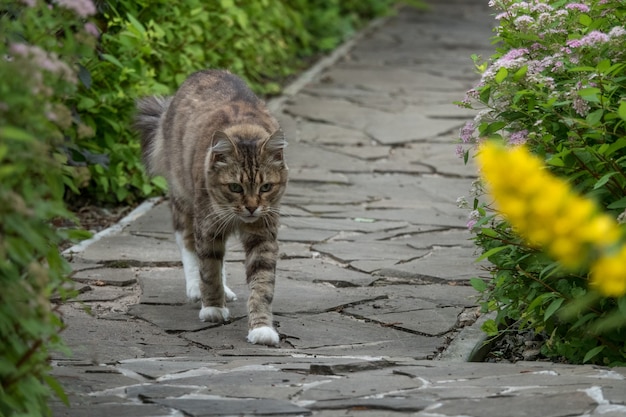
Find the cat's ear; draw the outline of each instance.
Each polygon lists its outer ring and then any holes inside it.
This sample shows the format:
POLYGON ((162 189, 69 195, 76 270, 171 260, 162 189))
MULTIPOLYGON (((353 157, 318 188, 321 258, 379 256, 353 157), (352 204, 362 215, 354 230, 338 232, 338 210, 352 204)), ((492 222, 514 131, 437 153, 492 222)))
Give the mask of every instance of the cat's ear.
POLYGON ((281 129, 279 129, 271 135, 262 145, 263 152, 269 153, 272 157, 274 161, 284 161, 284 149, 287 145, 284 133, 281 129))
POLYGON ((212 164, 221 162, 225 162, 226 157, 233 154, 236 154, 236 147, 235 145, 227 134, 221 131, 216 131, 213 136, 212 140, 212 144, 210 150, 209 149, 208 161, 212 164))

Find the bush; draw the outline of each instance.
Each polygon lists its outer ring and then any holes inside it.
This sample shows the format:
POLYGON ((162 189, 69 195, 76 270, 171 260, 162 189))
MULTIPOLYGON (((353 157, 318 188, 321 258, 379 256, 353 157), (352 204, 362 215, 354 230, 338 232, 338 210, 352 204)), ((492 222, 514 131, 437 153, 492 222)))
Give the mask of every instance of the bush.
POLYGON ((45 403, 51 388, 63 396, 62 390, 49 375, 48 352, 64 348, 58 334, 63 325, 48 300, 52 293, 67 295, 62 286, 69 269, 65 260, 60 256, 57 245, 72 234, 54 227, 52 221, 71 217, 64 205, 64 170, 73 168, 64 165, 67 161, 66 147, 69 138, 84 127, 63 101, 66 97, 75 93, 77 87, 76 62, 92 50, 95 40, 77 13, 89 13, 88 9, 75 11, 56 4, 49 6, 30 2, 4 2, 0 14, 0 158, 0 340, 0 416, 40 416, 49 414, 45 403))
MULTIPOLYGON (((626 41, 626 6, 620 2, 588 0, 579 2, 491 0, 490 5, 500 11, 496 38, 501 44, 488 63, 474 57, 483 79, 459 104, 480 109, 475 119, 461 130, 460 153, 468 160, 470 152, 468 145, 490 138, 514 147, 524 144, 529 150, 543 160, 553 174, 565 179, 576 192, 593 200, 612 218, 622 220, 626 202, 626 76, 623 45, 626 41)), ((486 323, 485 329, 494 336, 503 333, 513 323, 545 334, 548 338, 542 352, 551 357, 563 357, 574 363, 588 362, 611 365, 626 363, 626 297, 601 295, 589 289, 589 262, 577 268, 567 268, 567 262, 556 263, 554 252, 528 243, 495 210, 479 182, 474 188, 474 200, 469 227, 477 233, 475 241, 493 266, 489 285, 474 279, 473 285, 484 293, 484 310, 497 310, 497 319, 486 323)), ((574 236, 579 225, 562 221, 558 225, 564 236, 574 236)), ((545 201, 545 210, 550 206, 550 201, 545 201)))
POLYGON ((81 62, 81 90, 67 102, 94 133, 93 137, 77 137, 72 146, 72 162, 83 167, 72 176, 67 200, 75 204, 88 200, 101 204, 132 203, 149 196, 164 193, 166 185, 162 178, 148 179, 140 165, 138 141, 128 127, 134 111, 134 101, 137 97, 153 94, 168 94, 174 91, 190 73, 205 68, 226 68, 246 79, 257 94, 268 95, 280 93, 282 82, 303 67, 311 56, 333 48, 367 19, 389 11, 393 2, 389 0, 346 1, 332 0, 268 0, 249 2, 230 0, 211 1, 195 0, 174 3, 163 0, 121 0, 103 4, 99 14, 100 26, 103 32, 98 46, 99 56, 87 56, 81 62))

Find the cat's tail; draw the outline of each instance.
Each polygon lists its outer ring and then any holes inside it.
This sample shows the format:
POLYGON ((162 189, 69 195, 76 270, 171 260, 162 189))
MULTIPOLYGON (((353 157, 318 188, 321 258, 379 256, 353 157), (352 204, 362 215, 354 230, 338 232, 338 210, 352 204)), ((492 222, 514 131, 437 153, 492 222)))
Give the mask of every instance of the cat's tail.
POLYGON ((172 97, 153 96, 137 99, 136 105, 137 111, 134 118, 133 125, 134 130, 138 132, 140 136, 143 162, 148 172, 153 175, 158 174, 155 161, 155 150, 157 146, 157 134, 161 118, 165 113, 171 103, 172 97))

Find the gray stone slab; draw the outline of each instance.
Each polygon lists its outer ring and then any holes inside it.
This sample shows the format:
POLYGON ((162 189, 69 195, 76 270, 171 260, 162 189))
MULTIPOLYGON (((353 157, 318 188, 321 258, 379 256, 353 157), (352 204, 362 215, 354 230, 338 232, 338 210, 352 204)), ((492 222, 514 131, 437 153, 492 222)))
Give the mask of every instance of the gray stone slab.
POLYGON ((312 413, 309 410, 295 405, 289 402, 271 399, 228 399, 209 398, 205 399, 156 399, 155 403, 184 412, 188 416, 198 417, 211 416, 252 415, 269 415, 273 416, 284 415, 308 415, 312 413))
POLYGON ((364 355, 389 357, 408 354, 415 358, 425 358, 431 356, 442 342, 440 338, 423 336, 407 333, 391 328, 350 318, 337 313, 332 312, 314 315, 293 317, 281 317, 279 330, 298 351, 314 354, 337 355, 364 355))
POLYGON ((301 217, 297 218, 289 218, 283 219, 281 223, 286 226, 297 229, 302 228, 338 231, 362 232, 365 233, 387 231, 405 228, 408 226, 408 222, 396 221, 387 221, 364 217, 342 218, 341 219, 329 217, 301 217))
POLYGON ((345 67, 339 66, 328 71, 324 75, 325 81, 338 85, 349 85, 356 86, 362 89, 372 91, 380 91, 386 93, 404 94, 412 90, 425 91, 423 90, 438 91, 464 91, 465 85, 449 78, 426 73, 418 72, 402 68, 384 67, 386 68, 356 67, 355 66, 345 67))
POLYGON ((279 276, 288 276, 297 280, 303 280, 315 283, 328 283, 339 288, 350 286, 370 286, 377 278, 366 274, 355 271, 318 259, 294 259, 280 261, 277 267, 279 276))
POLYGON ((317 183, 350 184, 349 179, 344 175, 340 173, 335 173, 326 169, 316 168, 309 168, 297 167, 289 170, 289 181, 291 184, 300 182, 305 183, 317 183))
POLYGON ((130 287, 131 292, 127 289, 122 288, 118 287, 104 287, 92 286, 90 291, 83 292, 78 295, 74 300, 82 302, 103 302, 114 301, 126 296, 134 294, 134 289, 130 287))
MULTIPOLYGON (((163 330, 169 332, 196 331, 223 325, 221 324, 201 321, 198 316, 200 308, 199 302, 194 304, 174 305, 162 305, 140 304, 134 305, 129 307, 128 314, 151 323, 163 330)), ((240 306, 240 302, 235 309, 231 303, 228 307, 231 313, 231 317, 236 318, 246 317, 245 306, 240 306)))
POLYGON ((348 128, 324 123, 319 123, 303 120, 300 124, 300 136, 302 141, 323 144, 335 145, 336 144, 358 146, 369 145, 372 140, 365 134, 357 129, 348 128))
POLYGON ((136 271, 131 268, 97 268, 78 271, 72 275, 72 280, 83 283, 94 285, 127 286, 137 282, 136 271))
POLYGON ((367 260, 371 261, 375 260, 388 261, 392 260, 405 262, 425 255, 428 251, 413 248, 402 242, 391 241, 385 242, 378 241, 372 242, 360 242, 334 241, 312 245, 312 249, 342 262, 347 263, 359 260, 367 260))
POLYGON ((166 407, 154 404, 135 404, 131 403, 125 404, 113 404, 104 403, 100 404, 90 404, 67 407, 61 404, 58 404, 52 407, 52 413, 54 417, 109 417, 114 416, 137 417, 161 417, 172 416, 172 410, 166 407))
POLYGON ((176 245, 169 241, 141 236, 119 235, 114 235, 98 241, 89 246, 85 251, 74 256, 83 261, 102 262, 116 262, 119 266, 133 265, 137 263, 176 263, 180 262, 180 253, 176 245))
POLYGON ((342 144, 340 145, 332 145, 327 147, 334 152, 342 153, 368 161, 373 161, 387 158, 392 150, 392 148, 388 146, 380 146, 375 144, 372 146, 347 146, 342 144))
MULTIPOLYGON (((280 227, 278 238, 280 242, 286 242, 309 243, 322 242, 330 239, 338 233, 332 230, 314 229, 303 227, 294 228, 288 227, 280 227)), ((297 219, 294 223, 301 223, 297 219)))
MULTIPOLYGON (((298 143, 286 148, 286 153, 285 157, 289 162, 290 170, 289 174, 291 179, 292 173, 297 180, 299 171, 305 172, 309 171, 318 173, 359 172, 369 172, 370 170, 367 162, 358 158, 338 153, 322 147, 303 143, 298 143)), ((335 176, 336 180, 331 176, 329 180, 311 181, 314 182, 321 182, 348 183, 347 177, 339 177, 335 176)))
POLYGON ((523 395, 510 397, 506 396, 477 399, 461 399, 445 401, 436 409, 437 415, 448 416, 466 415, 471 416, 492 416, 529 417, 533 416, 558 417, 563 417, 577 415, 583 415, 589 413, 595 408, 596 404, 589 396, 582 392, 570 392, 556 395, 523 395), (484 414, 487 409, 489 414, 484 414))
POLYGON ((332 310, 347 304, 361 302, 386 296, 381 289, 369 287, 338 288, 327 283, 313 283, 298 279, 299 275, 298 271, 279 271, 279 278, 276 283, 273 307, 275 313, 284 314, 307 313, 317 313, 332 310), (287 278, 292 276, 294 279, 287 278))
POLYGON ((180 305, 188 303, 185 291, 185 280, 183 271, 182 267, 142 268, 138 269, 137 275, 142 291, 140 301, 143 304, 165 304, 180 305))
POLYGON ((309 409, 316 410, 326 410, 330 409, 345 410, 357 410, 366 409, 381 410, 388 410, 402 412, 417 412, 423 410, 428 406, 432 404, 432 400, 428 399, 402 398, 354 398, 318 401, 308 406, 309 409))
POLYGON ((375 273, 380 276, 388 276, 413 279, 417 280, 435 278, 446 280, 460 281, 464 281, 477 276, 484 275, 484 271, 474 262, 478 256, 473 248, 444 247, 440 248, 436 247, 426 256, 379 270, 375 273))
POLYGON ((409 144, 405 147, 395 149, 386 160, 375 161, 374 166, 375 171, 382 172, 400 172, 404 171, 413 172, 417 171, 422 172, 437 173, 444 176, 465 177, 477 177, 476 168, 473 163, 464 164, 463 160, 456 155, 456 148, 458 143, 458 130, 454 135, 450 135, 448 143, 415 143, 409 144))
POLYGON ((171 235, 174 233, 169 202, 165 201, 156 206, 133 222, 125 229, 125 232, 130 233, 138 233, 142 234, 149 233, 167 235, 165 234, 171 235))
POLYGON ((386 145, 396 145, 419 141, 432 140, 451 131, 459 128, 465 122, 454 119, 441 119, 424 116, 420 111, 420 107, 412 106, 409 106, 400 113, 394 114, 388 114, 384 113, 372 118, 364 127, 366 133, 374 138, 380 143, 386 145))
MULTIPOLYGON (((129 370, 152 380, 168 375, 176 374, 196 369, 213 367, 221 363, 214 361, 202 361, 191 358, 141 358, 137 359, 131 359, 121 360, 117 368, 122 371, 129 370)), ((154 395, 159 390, 155 387, 154 395)), ((135 390, 136 393, 143 390, 135 390)))

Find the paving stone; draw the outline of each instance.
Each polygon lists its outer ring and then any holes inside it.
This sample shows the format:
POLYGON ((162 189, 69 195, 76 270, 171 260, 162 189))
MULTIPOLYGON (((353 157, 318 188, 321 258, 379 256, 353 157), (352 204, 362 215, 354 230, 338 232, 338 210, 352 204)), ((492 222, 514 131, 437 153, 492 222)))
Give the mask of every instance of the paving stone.
POLYGON ((269 415, 273 416, 284 415, 309 415, 310 411, 292 404, 288 402, 271 399, 242 399, 238 400, 232 399, 224 399, 209 398, 205 399, 161 399, 155 400, 155 403, 179 410, 185 413, 185 415, 194 417, 213 416, 248 415, 269 415))
MULTIPOLYGON (((281 227, 279 230, 279 241, 284 242, 312 243, 325 241, 330 239, 338 233, 333 230, 329 230, 305 228, 297 227, 299 228, 281 227)), ((293 223, 300 223, 297 220, 293 223)))
MULTIPOLYGON (((140 304, 134 305, 129 308, 128 314, 154 324, 164 331, 172 332, 187 331, 195 331, 209 328, 221 325, 210 322, 202 322, 198 316, 200 308, 199 302, 194 304, 174 305, 160 305, 140 304)), ((228 305, 229 309, 234 317, 240 317, 245 316, 246 312, 237 311, 239 314, 235 315, 232 306, 228 305)))
POLYGON ((393 260, 406 262, 412 259, 425 255, 428 251, 412 248, 405 243, 392 241, 390 242, 355 242, 336 241, 314 244, 312 249, 342 262, 347 263, 358 260, 393 260))
MULTIPOLYGON (((129 359, 121 361, 117 368, 121 370, 129 370, 152 380, 156 379, 165 375, 176 374, 195 369, 202 368, 213 367, 221 363, 216 361, 200 361, 193 358, 141 358, 139 359, 129 359)), ((157 386, 151 385, 150 387, 157 391, 162 390, 165 385, 157 386)), ((134 390, 134 392, 145 392, 142 390, 134 390)))
POLYGON ((114 416, 137 417, 149 417, 172 416, 172 410, 166 406, 162 406, 154 404, 104 404, 72 406, 68 408, 63 405, 58 405, 53 408, 53 417, 106 417, 114 416))
POLYGON ((315 283, 328 283, 339 288, 350 286, 370 286, 377 278, 370 275, 351 270, 319 259, 294 259, 279 261, 277 267, 279 275, 285 275, 297 280, 303 280, 315 283))
POLYGON ((129 225, 125 230, 128 233, 139 233, 141 234, 152 233, 173 235, 174 231, 171 219, 171 214, 170 207, 168 202, 164 202, 157 205, 148 212, 140 217, 129 225))
POLYGON ((343 219, 323 217, 311 217, 307 218, 287 218, 282 220, 282 224, 289 227, 297 229, 299 228, 318 229, 322 230, 363 232, 367 233, 394 230, 405 228, 409 225, 407 222, 397 221, 387 221, 361 217, 343 219))
POLYGON ((324 123, 318 123, 304 120, 299 124, 301 140, 305 142, 312 142, 320 144, 327 144, 332 145, 339 144, 344 145, 361 146, 369 144, 373 141, 365 134, 357 129, 353 129, 324 123))
POLYGON ((435 278, 446 280, 467 280, 477 276, 484 275, 484 271, 474 262, 478 256, 473 248, 463 248, 450 247, 446 248, 435 248, 426 256, 389 267, 380 269, 376 274, 382 276, 389 276, 414 279, 417 280, 435 278), (454 258, 454 262, 449 261, 454 258))
POLYGON ((75 281, 88 284, 119 286, 125 286, 137 283, 136 272, 133 268, 99 268, 82 270, 76 271, 73 265, 74 272, 71 278, 75 281))
POLYGON ((78 259, 85 261, 114 263, 116 267, 122 267, 131 266, 137 263, 180 263, 180 253, 177 247, 169 241, 140 236, 120 235, 115 235, 96 242, 88 247, 84 252, 74 255, 78 259))
POLYGON ((586 394, 579 392, 569 392, 556 395, 526 396, 526 395, 510 397, 506 396, 477 399, 460 399, 452 401, 445 401, 439 406, 431 406, 427 410, 443 416, 456 416, 460 415, 471 416, 494 416, 529 417, 533 416, 562 417, 590 413, 595 407, 595 402, 586 394), (489 410, 487 415, 485 410, 489 410))
MULTIPOLYGON (((334 152, 332 150, 304 143, 299 143, 287 147, 285 157, 293 168, 290 168, 290 182, 292 174, 297 175, 293 178, 298 179, 298 172, 307 172, 307 170, 316 170, 309 172, 326 173, 336 173, 341 172, 345 173, 352 172, 369 172, 370 170, 367 162, 351 156, 334 152)), ((346 177, 331 176, 328 180, 323 178, 314 182, 324 182, 349 183, 346 177)))
POLYGON ((374 356, 379 355, 392 357, 392 356, 409 352, 411 357, 420 358, 425 358, 432 355, 439 341, 434 337, 424 337, 403 332, 387 327, 372 323, 368 323, 347 317, 337 313, 323 313, 302 317, 280 317, 280 333, 285 335, 290 343, 299 351, 307 353, 325 355, 349 354, 367 355, 374 356))

